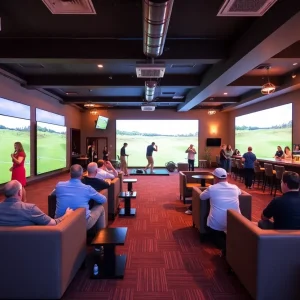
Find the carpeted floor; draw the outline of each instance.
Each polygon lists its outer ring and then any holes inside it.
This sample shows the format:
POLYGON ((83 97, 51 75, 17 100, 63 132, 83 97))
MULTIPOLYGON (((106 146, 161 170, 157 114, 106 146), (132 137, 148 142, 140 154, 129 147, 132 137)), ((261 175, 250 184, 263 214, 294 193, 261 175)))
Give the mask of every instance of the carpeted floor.
MULTIPOLYGON (((127 265, 124 280, 89 280, 88 270, 80 270, 67 290, 63 299, 82 300, 100 299, 129 300, 150 300, 158 299, 163 300, 222 299, 235 300, 251 299, 247 292, 234 275, 228 274, 228 267, 224 259, 219 257, 219 251, 208 243, 201 244, 196 230, 192 226, 192 217, 184 214, 186 207, 179 199, 179 183, 178 172, 165 176, 140 176, 134 186, 138 194, 137 199, 132 201, 137 210, 137 217, 118 218, 109 226, 114 227, 129 227, 125 246, 118 248, 117 252, 127 254, 127 265)), ((65 174, 27 187, 28 202, 36 203, 41 209, 47 212, 47 196, 55 186, 57 181, 68 179, 69 174, 65 174)), ((258 220, 262 210, 272 198, 269 194, 254 189, 250 191, 253 196, 253 222, 258 220)), ((243 189, 243 184, 237 183, 243 189)))

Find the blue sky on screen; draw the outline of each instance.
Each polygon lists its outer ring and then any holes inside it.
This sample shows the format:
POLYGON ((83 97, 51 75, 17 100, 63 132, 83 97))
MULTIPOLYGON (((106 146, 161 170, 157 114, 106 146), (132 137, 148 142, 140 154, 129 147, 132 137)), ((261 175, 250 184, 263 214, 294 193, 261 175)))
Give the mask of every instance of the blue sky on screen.
POLYGON ((290 104, 287 104, 268 109, 256 112, 241 116, 235 118, 235 126, 256 126, 262 128, 266 128, 272 126, 279 125, 283 123, 286 123, 292 120, 292 103, 288 103, 290 104))
POLYGON ((22 128, 30 126, 30 120, 20 119, 12 117, 4 116, 0 115, 0 125, 2 125, 8 128, 14 129, 17 128, 22 128))
POLYGON ((49 123, 59 125, 65 126, 65 118, 64 116, 53 113, 43 110, 36 108, 36 121, 49 123))
POLYGON ((41 122, 37 122, 37 126, 53 130, 56 132, 61 133, 66 133, 66 127, 57 125, 50 124, 41 122))
POLYGON ((137 131, 143 133, 150 133, 148 132, 154 133, 174 135, 175 134, 186 134, 198 132, 198 120, 116 120, 116 129, 123 131, 137 131))
POLYGON ((9 116, 22 118, 26 119, 30 119, 30 106, 26 105, 16 102, 5 99, 0 97, 0 114, 3 115, 7 115, 9 116))

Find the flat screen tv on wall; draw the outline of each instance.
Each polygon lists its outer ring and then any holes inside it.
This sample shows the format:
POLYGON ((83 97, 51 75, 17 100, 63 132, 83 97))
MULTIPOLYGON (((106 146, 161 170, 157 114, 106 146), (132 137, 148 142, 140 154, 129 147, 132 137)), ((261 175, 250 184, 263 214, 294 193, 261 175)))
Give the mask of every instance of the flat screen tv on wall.
POLYGON ((221 138, 207 138, 206 142, 206 146, 209 147, 220 147, 221 145, 221 138))
POLYGON ((108 122, 109 119, 107 117, 99 116, 98 117, 97 121, 96 119, 96 124, 95 128, 98 129, 106 130, 105 129, 107 128, 108 122))

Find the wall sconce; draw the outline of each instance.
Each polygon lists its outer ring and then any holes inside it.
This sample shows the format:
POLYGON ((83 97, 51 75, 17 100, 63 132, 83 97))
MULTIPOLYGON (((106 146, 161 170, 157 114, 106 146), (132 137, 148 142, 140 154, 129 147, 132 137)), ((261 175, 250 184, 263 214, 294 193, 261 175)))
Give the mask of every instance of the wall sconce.
POLYGON ((211 126, 210 127, 210 134, 213 135, 217 134, 218 131, 217 126, 213 125, 211 126))
POLYGON ((208 115, 212 115, 216 114, 216 110, 212 109, 211 109, 209 110, 208 111, 208 115))

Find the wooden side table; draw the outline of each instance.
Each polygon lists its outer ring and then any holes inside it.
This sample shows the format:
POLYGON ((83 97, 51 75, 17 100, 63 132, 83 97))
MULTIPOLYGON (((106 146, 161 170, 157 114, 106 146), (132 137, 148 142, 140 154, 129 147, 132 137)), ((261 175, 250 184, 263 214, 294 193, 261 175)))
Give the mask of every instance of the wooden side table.
POLYGON ((102 256, 96 251, 94 253, 90 268, 91 270, 91 279, 123 279, 124 277, 127 255, 116 255, 115 250, 116 246, 120 245, 124 245, 127 233, 128 227, 118 227, 116 228, 105 228, 100 230, 96 235, 91 244, 98 247, 102 245, 104 249, 104 253, 102 256), (95 264, 99 265, 98 266, 98 274, 94 274, 93 269, 95 264))
POLYGON ((119 217, 131 216, 135 216, 136 214, 136 208, 131 208, 131 200, 132 198, 136 198, 137 192, 133 191, 135 192, 131 191, 132 192, 126 191, 128 192, 121 192, 118 197, 124 199, 125 205, 125 207, 121 209, 120 209, 119 213, 119 217))
POLYGON ((129 179, 125 179, 124 178, 123 183, 127 183, 128 185, 128 191, 131 192, 132 190, 132 184, 137 182, 137 179, 131 178, 129 179))

